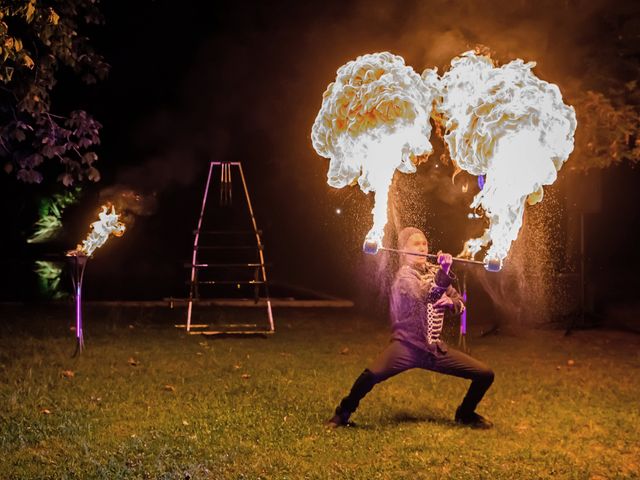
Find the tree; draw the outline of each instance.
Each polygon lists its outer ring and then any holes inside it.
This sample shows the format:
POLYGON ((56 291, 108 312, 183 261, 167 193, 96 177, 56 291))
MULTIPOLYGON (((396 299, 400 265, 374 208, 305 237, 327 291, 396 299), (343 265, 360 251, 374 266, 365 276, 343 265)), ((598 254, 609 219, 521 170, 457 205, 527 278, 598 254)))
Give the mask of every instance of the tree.
POLYGON ((42 171, 51 169, 58 173, 57 179, 67 186, 81 180, 99 181, 101 175, 94 165, 98 158, 94 149, 100 142, 100 123, 84 110, 74 110, 62 115, 52 111, 51 95, 60 75, 69 71, 87 85, 107 76, 109 65, 92 48, 87 37, 81 32, 104 22, 98 7, 99 0, 3 0, 0 6, 0 153, 6 172, 27 183, 41 183, 44 177, 42 171))

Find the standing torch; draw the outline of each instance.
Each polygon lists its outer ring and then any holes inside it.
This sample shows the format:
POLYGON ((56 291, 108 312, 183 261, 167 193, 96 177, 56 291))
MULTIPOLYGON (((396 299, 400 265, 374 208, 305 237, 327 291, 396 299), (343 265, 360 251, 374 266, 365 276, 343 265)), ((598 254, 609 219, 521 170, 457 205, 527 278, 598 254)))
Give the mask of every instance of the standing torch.
POLYGON ((89 257, 81 251, 76 250, 67 252, 67 258, 69 261, 74 294, 76 322, 75 324, 76 336, 76 348, 73 357, 81 353, 84 348, 84 344, 82 320, 82 285, 85 268, 89 257))
POLYGON ((83 328, 82 317, 82 287, 85 268, 88 260, 96 249, 104 245, 111 234, 118 237, 122 236, 125 231, 125 225, 119 221, 120 215, 116 213, 113 205, 102 205, 102 210, 99 214, 99 220, 91 224, 91 229, 86 239, 73 250, 68 251, 66 255, 69 261, 74 292, 76 322, 75 326, 76 330, 76 348, 73 355, 74 357, 82 352, 84 348, 83 328))

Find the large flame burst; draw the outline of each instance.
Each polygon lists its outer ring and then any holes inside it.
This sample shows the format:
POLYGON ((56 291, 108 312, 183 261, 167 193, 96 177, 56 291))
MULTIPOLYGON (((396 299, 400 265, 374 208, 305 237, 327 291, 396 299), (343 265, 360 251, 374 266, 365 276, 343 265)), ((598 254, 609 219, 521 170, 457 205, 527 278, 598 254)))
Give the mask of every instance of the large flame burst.
MULTIPOLYGON (((573 150, 573 136, 577 125, 574 108, 564 104, 558 86, 541 80, 532 73, 535 62, 525 63, 519 59, 497 68, 489 57, 467 52, 452 61, 450 70, 441 78, 440 93, 436 98, 435 107, 445 127, 445 140, 452 158, 460 168, 472 174, 485 176, 484 187, 473 200, 471 208, 481 207, 488 219, 490 224, 481 237, 467 241, 462 254, 473 257, 485 246, 490 244, 485 259, 503 261, 522 224, 525 203, 534 204, 542 199, 544 186, 556 181, 558 171, 573 150)), ((422 74, 428 84, 432 84, 433 69, 422 74)))
POLYGON ((411 67, 406 66, 402 57, 383 52, 365 55, 347 63, 338 70, 336 80, 329 85, 323 96, 323 102, 312 129, 313 146, 319 155, 330 159, 328 178, 329 185, 338 188, 358 183, 363 192, 375 191, 375 205, 373 211, 373 225, 366 238, 381 245, 387 218, 387 205, 389 188, 396 168, 405 173, 415 173, 419 157, 426 158, 433 150, 429 140, 431 132, 429 120, 436 89, 427 76, 424 81, 411 67))
POLYGON ((119 214, 117 214, 113 205, 109 206, 103 205, 99 214, 99 220, 91 224, 91 230, 86 239, 82 243, 77 246, 75 251, 69 252, 69 255, 84 255, 91 256, 95 250, 104 245, 111 234, 118 237, 122 236, 125 231, 125 225, 119 221, 119 214))
POLYGON ((564 104, 558 87, 536 77, 531 70, 536 64, 518 59, 497 68, 490 58, 467 52, 451 61, 451 69, 440 78, 434 69, 425 69, 421 78, 398 56, 384 52, 361 56, 339 68, 335 82, 329 85, 323 96, 323 102, 312 129, 313 146, 320 155, 330 159, 328 184, 337 188, 358 183, 363 192, 376 192, 372 227, 364 242, 381 245, 387 217, 388 192, 395 170, 410 174, 432 152, 430 115, 443 127, 445 140, 452 159, 459 168, 484 179, 484 185, 471 204, 472 209, 481 209, 489 220, 489 226, 481 237, 468 240, 461 255, 473 257, 484 247, 488 247, 484 264, 501 265, 520 229, 526 203, 533 204, 542 200, 544 186, 555 182, 558 172, 572 151, 576 120, 574 109, 564 104))

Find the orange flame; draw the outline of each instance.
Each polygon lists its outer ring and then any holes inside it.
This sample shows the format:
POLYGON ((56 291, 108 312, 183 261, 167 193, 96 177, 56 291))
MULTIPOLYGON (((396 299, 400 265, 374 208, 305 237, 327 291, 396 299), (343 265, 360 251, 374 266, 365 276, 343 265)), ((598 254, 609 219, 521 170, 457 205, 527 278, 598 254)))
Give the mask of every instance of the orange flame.
POLYGON ((69 252, 70 255, 78 255, 80 254, 90 256, 99 248, 105 244, 111 234, 117 237, 121 237, 125 233, 126 227, 119 219, 120 215, 116 213, 113 204, 102 205, 99 215, 99 220, 91 224, 91 230, 84 241, 77 246, 75 251, 69 252))

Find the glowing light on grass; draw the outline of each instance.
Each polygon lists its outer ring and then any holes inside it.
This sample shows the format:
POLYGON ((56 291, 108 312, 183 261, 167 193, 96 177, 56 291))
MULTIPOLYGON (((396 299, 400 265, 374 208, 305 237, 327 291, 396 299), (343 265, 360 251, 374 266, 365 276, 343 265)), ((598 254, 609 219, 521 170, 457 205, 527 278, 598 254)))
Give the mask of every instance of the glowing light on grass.
POLYGON ((339 68, 335 82, 329 85, 323 96, 323 102, 312 129, 312 143, 318 154, 329 159, 328 184, 333 187, 340 188, 357 183, 364 193, 374 192, 373 225, 365 239, 381 245, 387 220, 387 207, 389 187, 396 169, 404 173, 415 173, 417 164, 424 160, 433 150, 430 141, 431 127, 429 121, 438 78, 434 75, 422 81, 419 75, 410 67, 405 65, 403 58, 387 52, 363 55, 339 68))
MULTIPOLYGON (((573 150, 573 138, 576 127, 576 120, 574 108, 564 104, 558 86, 536 78, 531 69, 535 66, 534 62, 525 63, 519 59, 497 68, 490 58, 467 52, 451 61, 451 69, 441 77, 441 91, 434 104, 445 129, 445 140, 452 159, 462 169, 474 175, 484 176, 482 188, 470 205, 473 210, 481 209, 490 222, 482 237, 467 240, 462 254, 473 258, 483 247, 490 245, 484 260, 504 260, 521 227, 526 202, 532 205, 542 200, 543 186, 551 184, 556 180, 558 172, 573 150)), ((435 72, 427 69, 423 76, 429 85, 435 72)))
POLYGON ((104 245, 111 234, 119 238, 124 234, 126 227, 119 219, 120 215, 116 213, 113 205, 103 205, 99 214, 99 220, 91 224, 91 230, 87 237, 82 243, 77 246, 75 251, 69 252, 70 255, 79 254, 90 256, 94 253, 94 251, 104 245))

